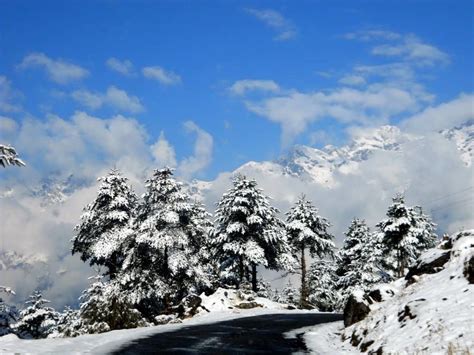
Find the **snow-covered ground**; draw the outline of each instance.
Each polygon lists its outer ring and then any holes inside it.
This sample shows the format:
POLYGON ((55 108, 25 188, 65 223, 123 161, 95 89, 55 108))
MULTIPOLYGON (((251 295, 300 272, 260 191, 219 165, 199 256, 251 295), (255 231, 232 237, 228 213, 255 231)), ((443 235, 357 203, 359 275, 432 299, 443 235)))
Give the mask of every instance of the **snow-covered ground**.
POLYGON ((347 354, 359 354, 360 352, 349 344, 342 343, 340 336, 343 330, 343 324, 342 320, 337 322, 334 322, 316 325, 311 327, 306 327, 298 329, 285 333, 286 338, 294 338, 299 334, 303 334, 303 339, 307 348, 311 354, 322 355, 347 354))
POLYGON ((286 310, 286 305, 274 302, 262 297, 257 297, 252 301, 261 306, 250 309, 241 309, 236 307, 242 303, 250 302, 247 296, 242 297, 238 291, 219 288, 215 293, 209 296, 201 295, 203 305, 209 312, 203 310, 197 315, 178 324, 169 324, 150 327, 112 331, 100 334, 86 335, 73 338, 59 338, 35 340, 23 340, 14 335, 0 336, 0 354, 20 353, 24 354, 33 353, 65 353, 70 354, 91 352, 97 354, 107 353, 137 339, 164 332, 173 331, 186 326, 201 324, 206 324, 243 317, 280 313, 299 313, 303 311, 291 310, 286 310))
POLYGON ((238 310, 213 312, 196 316, 179 324, 168 324, 134 329, 116 330, 100 334, 86 335, 73 338, 58 338, 34 340, 23 340, 14 335, 9 335, 0 337, 0 354, 14 354, 19 353, 23 354, 56 353, 73 354, 86 353, 103 354, 108 353, 134 340, 156 334, 166 332, 173 331, 187 326, 201 324, 206 324, 234 319, 241 317, 280 313, 293 313, 298 311, 268 309, 264 308, 257 308, 248 310, 238 310))
MULTIPOLYGON (((370 305, 371 311, 366 318, 344 329, 342 322, 338 322, 312 327, 306 330, 304 338, 308 348, 315 354, 344 354, 359 353, 361 344, 366 344, 366 351, 376 353, 379 349, 385 354, 468 354, 473 352, 474 346, 474 284, 468 282, 465 270, 467 263, 474 255, 474 230, 451 236, 453 244, 450 250, 450 259, 441 271, 431 274, 423 274, 415 277, 416 281, 408 286, 405 279, 400 279, 387 286, 396 292, 394 297, 370 305), (350 341, 358 338, 359 348, 353 347, 350 341), (342 341, 341 335, 346 340, 342 341)), ((427 263, 434 260, 444 250, 440 249, 433 249, 426 252, 420 259, 427 263)))

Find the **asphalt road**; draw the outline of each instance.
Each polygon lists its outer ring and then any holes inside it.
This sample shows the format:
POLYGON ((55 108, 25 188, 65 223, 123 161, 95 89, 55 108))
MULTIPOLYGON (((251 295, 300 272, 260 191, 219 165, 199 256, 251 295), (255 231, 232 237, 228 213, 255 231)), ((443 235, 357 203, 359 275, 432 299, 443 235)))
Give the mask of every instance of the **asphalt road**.
POLYGON ((299 328, 317 324, 341 320, 343 315, 335 314, 319 314, 304 313, 300 314, 277 314, 247 317, 216 323, 190 326, 171 332, 157 334, 146 338, 138 339, 116 351, 115 354, 238 354, 290 354, 294 352, 303 352, 307 350, 301 338, 289 339, 284 338, 283 333, 299 328))

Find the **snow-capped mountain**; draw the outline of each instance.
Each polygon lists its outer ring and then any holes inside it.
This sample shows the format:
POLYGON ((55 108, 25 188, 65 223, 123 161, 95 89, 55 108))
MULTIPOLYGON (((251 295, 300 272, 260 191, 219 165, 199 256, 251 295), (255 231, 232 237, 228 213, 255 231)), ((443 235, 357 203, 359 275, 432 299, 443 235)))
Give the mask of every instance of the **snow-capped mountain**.
MULTIPOLYGON (((416 140, 423 139, 423 137, 404 133, 398 127, 386 125, 375 129, 369 130, 355 136, 352 142, 342 147, 326 146, 320 149, 302 145, 296 145, 284 155, 274 161, 265 161, 259 162, 251 161, 244 164, 231 173, 235 174, 276 176, 282 176, 287 175, 296 177, 305 181, 321 185, 327 188, 333 188, 336 184, 334 177, 334 173, 347 174, 356 172, 360 163, 369 160, 376 151, 403 151, 403 145, 416 140)), ((470 166, 472 161, 474 148, 474 121, 469 121, 464 125, 440 132, 446 138, 454 142, 460 153, 460 157, 466 166, 470 166)), ((213 182, 194 180, 188 186, 194 198, 201 199, 207 192, 213 188, 213 182)))
POLYGON ((33 268, 39 264, 43 264, 47 262, 47 258, 41 255, 32 255, 28 256, 20 254, 14 251, 10 251, 0 250, 0 270, 7 270, 20 269, 29 270, 33 268))
POLYGON ((460 126, 454 128, 441 131, 441 134, 447 138, 455 142, 458 149, 461 153, 461 158, 466 165, 470 166, 472 162, 474 151, 474 120, 471 120, 460 126))

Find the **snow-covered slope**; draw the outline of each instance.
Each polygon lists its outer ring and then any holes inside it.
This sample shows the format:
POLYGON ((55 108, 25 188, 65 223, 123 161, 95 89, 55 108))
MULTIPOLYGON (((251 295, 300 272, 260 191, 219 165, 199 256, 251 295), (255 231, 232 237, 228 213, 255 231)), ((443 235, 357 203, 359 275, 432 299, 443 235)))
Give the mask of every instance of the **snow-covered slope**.
POLYGON ((461 153, 461 158, 466 165, 469 166, 471 165, 474 153, 474 120, 471 120, 466 123, 460 126, 450 129, 444 130, 440 133, 447 138, 455 142, 458 149, 461 153))
POLYGON ((454 234, 437 249, 430 250, 420 257, 418 264, 419 275, 398 280, 387 286, 395 293, 393 297, 371 304, 369 313, 366 318, 345 329, 343 335, 345 342, 358 346, 362 351, 404 354, 423 353, 431 354, 452 353, 465 353, 466 349, 474 349, 474 229, 454 234), (434 264, 435 259, 444 260, 442 254, 449 256, 449 260, 442 266, 438 263, 434 264))
MULTIPOLYGON (((371 159, 377 151, 398 151, 403 152, 405 144, 418 140, 422 140, 423 136, 416 136, 402 132, 398 127, 386 125, 375 129, 366 130, 355 135, 352 142, 342 147, 326 146, 320 149, 302 145, 296 145, 284 155, 274 161, 257 162, 253 161, 247 162, 232 172, 234 174, 241 173, 249 176, 260 175, 275 177, 287 175, 297 177, 304 181, 317 184, 329 188, 336 187, 335 174, 352 174, 357 172, 360 163, 371 159)), ((455 143, 460 153, 460 157, 466 166, 470 166, 474 153, 474 121, 469 121, 464 125, 440 132, 442 136, 455 143)), ((195 181, 191 185, 194 196, 201 196, 213 188, 213 182, 195 181)))

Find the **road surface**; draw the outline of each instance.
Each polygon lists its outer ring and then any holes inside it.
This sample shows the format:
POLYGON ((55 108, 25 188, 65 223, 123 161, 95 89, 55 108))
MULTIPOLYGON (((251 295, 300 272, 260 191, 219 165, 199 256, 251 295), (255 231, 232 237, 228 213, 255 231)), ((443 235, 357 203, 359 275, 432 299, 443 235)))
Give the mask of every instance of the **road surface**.
POLYGON ((343 315, 335 314, 321 314, 307 313, 293 314, 274 314, 248 317, 208 324, 188 326, 172 332, 160 333, 146 338, 138 339, 122 347, 114 354, 254 354, 290 354, 298 351, 304 353, 306 349, 304 343, 301 338, 291 339, 285 339, 283 333, 299 328, 317 324, 341 320, 343 315))

